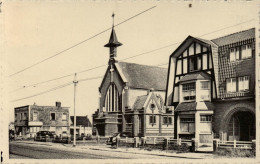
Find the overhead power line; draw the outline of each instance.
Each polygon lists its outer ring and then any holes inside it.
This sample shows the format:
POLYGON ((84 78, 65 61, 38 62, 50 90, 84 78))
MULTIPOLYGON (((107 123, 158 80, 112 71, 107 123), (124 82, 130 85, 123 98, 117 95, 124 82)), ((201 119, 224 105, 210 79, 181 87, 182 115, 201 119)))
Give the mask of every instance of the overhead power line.
MULTIPOLYGON (((167 48, 177 44, 179 44, 182 42, 177 42, 161 47, 145 52, 135 55, 131 56, 127 58, 122 59, 121 61, 127 60, 133 58, 144 55, 154 52, 159 51, 159 50, 167 48)), ((34 86, 45 83, 53 81, 64 78, 69 76, 73 76, 74 74, 75 73, 71 74, 70 74, 56 78, 52 79, 37 83, 25 86, 24 86, 13 91, 11 92, 14 92, 22 89, 28 87, 34 86)), ((256 19, 250 19, 250 20, 243 22, 241 22, 237 24, 225 27, 218 30, 213 31, 202 35, 197 36, 200 37, 214 33, 233 27, 246 23, 250 22, 256 19)), ((96 67, 95 67, 78 72, 76 73, 81 73, 85 72, 99 68, 106 66, 108 65, 101 65, 96 67)), ((166 65, 166 63, 164 64, 156 65, 159 66, 166 65)))
MULTIPOLYGON (((22 98, 17 99, 10 101, 13 102, 20 101, 26 99, 38 96, 52 91, 63 88, 72 84, 73 84, 73 82, 70 82, 63 84, 47 90, 33 95, 22 98)), ((103 77, 104 76, 96 76, 98 77, 87 78, 78 80, 78 82, 88 81, 90 80, 99 79, 103 77)))
POLYGON ((66 83, 64 84, 50 89, 36 94, 22 98, 13 100, 11 102, 21 101, 22 100, 30 98, 44 94, 58 89, 65 87, 74 83, 70 82, 68 83, 66 83))
MULTIPOLYGON (((69 47, 51 56, 44 59, 33 64, 10 75, 8 76, 11 77, 31 68, 42 63, 59 55, 73 48, 78 46, 79 45, 100 35, 111 29, 111 28, 112 27, 108 28, 84 40, 69 47)), ((115 27, 120 25, 140 15, 156 7, 157 6, 152 6, 154 7, 151 7, 131 17, 113 26, 115 27)))

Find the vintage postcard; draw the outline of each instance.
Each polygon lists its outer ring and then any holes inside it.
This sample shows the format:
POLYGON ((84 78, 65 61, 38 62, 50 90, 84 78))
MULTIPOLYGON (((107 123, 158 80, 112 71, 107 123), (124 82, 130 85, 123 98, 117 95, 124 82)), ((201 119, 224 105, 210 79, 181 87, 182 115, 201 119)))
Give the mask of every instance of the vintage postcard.
POLYGON ((259 1, 247 0, 236 1, 230 0, 177 0, 167 1, 93 0, 7 0, 0 2, 1 10, 0 14, 1 90, 1 162, 8 163, 167 163, 256 163, 259 149, 259 39, 259 1))

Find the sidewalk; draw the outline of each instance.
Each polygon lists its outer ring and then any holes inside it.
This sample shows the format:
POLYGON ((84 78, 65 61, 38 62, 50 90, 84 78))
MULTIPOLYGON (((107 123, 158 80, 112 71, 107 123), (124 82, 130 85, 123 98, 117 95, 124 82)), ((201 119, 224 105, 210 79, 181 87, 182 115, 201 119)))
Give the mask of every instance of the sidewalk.
MULTIPOLYGON (((104 151, 122 152, 124 153, 139 154, 150 155, 163 156, 179 158, 198 159, 206 159, 213 158, 213 154, 209 153, 181 153, 169 152, 157 150, 148 151, 143 149, 137 148, 127 148, 125 147, 113 148, 109 145, 102 144, 98 145, 87 145, 87 143, 84 147, 84 145, 77 145, 78 148, 85 149, 95 150, 104 151)), ((71 145, 65 145, 63 146, 72 147, 72 145, 71 145)))
POLYGON ((72 151, 81 151, 85 149, 92 150, 105 151, 109 152, 113 151, 114 152, 118 152, 134 154, 153 155, 158 156, 162 156, 179 158, 198 159, 211 159, 213 158, 213 154, 209 153, 179 153, 169 152, 157 150, 148 151, 143 149, 137 148, 132 148, 120 147, 116 149, 111 147, 110 145, 101 144, 97 144, 93 145, 94 144, 89 145, 87 142, 85 145, 81 144, 76 145, 76 147, 73 147, 73 144, 66 144, 47 142, 43 142, 29 141, 23 140, 25 141, 14 141, 17 143, 23 143, 37 145, 41 145, 50 146, 58 148, 65 148, 63 147, 69 148, 73 148, 72 151))

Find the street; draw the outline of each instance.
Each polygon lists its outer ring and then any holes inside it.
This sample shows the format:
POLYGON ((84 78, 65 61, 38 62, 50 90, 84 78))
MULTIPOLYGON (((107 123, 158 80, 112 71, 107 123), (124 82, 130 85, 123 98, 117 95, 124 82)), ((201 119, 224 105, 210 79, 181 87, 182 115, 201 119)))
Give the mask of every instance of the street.
POLYGON ((10 142, 9 147, 10 160, 11 159, 20 159, 24 158, 37 159, 146 159, 151 158, 156 159, 161 158, 170 159, 173 157, 155 156, 153 155, 137 154, 120 152, 108 151, 92 150, 88 149, 84 149, 65 146, 61 144, 52 143, 36 142, 34 143, 23 141, 18 142, 14 141, 15 142, 10 142))

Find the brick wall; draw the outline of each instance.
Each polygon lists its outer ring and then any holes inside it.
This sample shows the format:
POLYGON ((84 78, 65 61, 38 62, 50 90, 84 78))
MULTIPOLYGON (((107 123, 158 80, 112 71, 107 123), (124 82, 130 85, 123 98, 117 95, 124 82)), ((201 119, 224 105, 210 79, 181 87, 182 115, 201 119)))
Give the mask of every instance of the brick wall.
POLYGON ((29 121, 32 121, 33 119, 33 112, 38 112, 38 121, 39 121, 43 122, 43 126, 69 126, 69 113, 68 108, 62 108, 43 106, 31 106, 30 119, 29 121), (55 113, 55 119, 53 122, 51 119, 51 113, 55 113), (67 115, 66 120, 62 120, 62 116, 64 112, 67 115))
POLYGON ((215 138, 216 137, 219 138, 220 136, 220 131, 227 131, 227 129, 225 129, 225 125, 227 125, 226 119, 230 116, 230 114, 238 109, 253 112, 251 113, 255 113, 255 103, 253 99, 251 100, 246 100, 228 101, 217 101, 213 102, 215 106, 214 114, 213 116, 213 120, 212 124, 213 130, 216 134, 215 138))
POLYGON ((249 92, 242 96, 250 96, 254 95, 255 85, 255 44, 254 39, 251 39, 246 41, 240 42, 230 45, 219 47, 219 68, 218 72, 219 84, 219 94, 218 98, 225 96, 226 92, 226 80, 227 78, 243 76, 250 76, 249 82, 250 82, 249 92), (230 62, 229 60, 229 56, 230 48, 232 48, 237 47, 242 45, 246 45, 247 44, 251 44, 252 46, 252 58, 239 60, 234 62, 230 62))

